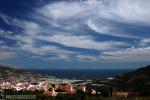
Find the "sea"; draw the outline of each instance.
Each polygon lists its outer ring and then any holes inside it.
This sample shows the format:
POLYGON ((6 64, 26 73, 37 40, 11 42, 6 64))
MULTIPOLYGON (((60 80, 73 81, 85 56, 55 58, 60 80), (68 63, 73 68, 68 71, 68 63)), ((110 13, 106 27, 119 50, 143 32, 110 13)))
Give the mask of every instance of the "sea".
POLYGON ((53 70, 55 69, 49 70, 39 69, 35 69, 31 71, 34 72, 44 74, 46 74, 50 76, 53 76, 59 78, 75 79, 88 78, 103 78, 112 77, 124 74, 125 73, 133 71, 132 69, 110 69, 112 70, 108 69, 110 70, 106 69, 105 71, 105 69, 99 70, 101 69, 95 70, 97 69, 93 70, 94 69, 90 70, 92 69, 88 70, 90 69, 85 70, 81 69, 83 70, 76 70, 70 69, 72 70, 68 69, 57 69, 53 70))

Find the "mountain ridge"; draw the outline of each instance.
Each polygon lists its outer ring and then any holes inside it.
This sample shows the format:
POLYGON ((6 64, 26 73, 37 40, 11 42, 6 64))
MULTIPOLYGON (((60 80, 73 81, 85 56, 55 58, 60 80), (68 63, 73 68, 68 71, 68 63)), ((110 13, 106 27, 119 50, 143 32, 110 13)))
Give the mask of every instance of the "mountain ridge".
POLYGON ((28 81, 32 82, 46 80, 50 78, 52 78, 52 76, 47 75, 39 73, 32 72, 28 70, 22 69, 18 69, 10 67, 6 65, 0 65, 0 80, 9 81, 17 80, 20 81, 28 81))
POLYGON ((141 96, 149 96, 150 94, 150 90, 149 92, 150 88, 150 65, 145 65, 147 66, 138 69, 134 71, 123 74, 119 76, 114 77, 117 79, 114 80, 115 86, 119 91, 121 90, 130 92, 137 93, 141 96))

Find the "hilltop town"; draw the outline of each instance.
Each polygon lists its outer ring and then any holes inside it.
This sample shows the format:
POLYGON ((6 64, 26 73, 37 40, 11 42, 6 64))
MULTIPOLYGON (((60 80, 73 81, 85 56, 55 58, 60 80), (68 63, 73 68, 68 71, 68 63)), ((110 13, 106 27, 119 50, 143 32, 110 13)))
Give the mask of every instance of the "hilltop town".
MULTIPOLYGON (((129 76, 126 75, 134 75, 133 73, 137 73, 142 70, 143 74, 141 75, 144 75, 144 72, 145 69, 141 69, 132 73, 129 74, 121 75, 123 76, 111 77, 97 80, 95 79, 87 79, 83 80, 79 79, 78 80, 68 79, 61 79, 54 77, 37 73, 28 72, 28 71, 19 70, 7 67, 8 66, 1 66, 0 81, 0 86, 1 98, 11 99, 16 97, 10 97, 16 94, 14 93, 20 94, 20 93, 25 95, 26 94, 32 94, 36 96, 32 99, 36 99, 35 98, 38 100, 37 97, 48 97, 48 98, 68 95, 70 96, 79 94, 83 96, 81 99, 85 98, 85 95, 97 98, 104 97, 117 97, 126 98, 134 96, 140 96, 141 94, 136 88, 136 85, 131 87, 134 89, 137 91, 131 89, 130 87, 126 88, 127 84, 125 86, 123 80, 127 80, 126 76, 127 77, 133 78, 129 76)), ((143 96, 149 96, 148 91, 143 92, 148 94, 143 96)), ((146 85, 148 89, 150 85, 146 85)), ((148 68, 150 67, 146 67, 146 70, 148 68)), ((77 100, 79 99, 75 99, 73 100, 77 100)), ((99 100, 101 99, 97 99, 95 100, 99 100)), ((146 81, 149 82, 149 80, 146 81)))
POLYGON ((85 93, 89 93, 93 95, 98 95, 111 96, 112 94, 112 89, 108 83, 115 78, 110 78, 99 80, 97 81, 96 79, 95 81, 90 79, 81 80, 69 79, 63 79, 57 78, 53 76, 50 76, 37 73, 29 72, 25 70, 20 70, 12 68, 10 68, 7 66, 2 66, 1 64, 0 83, 0 89, 1 93, 2 93, 8 90, 13 92, 26 91, 32 91, 32 92, 36 91, 40 91, 42 96, 56 96, 59 94, 75 94, 79 91, 81 91, 85 93))

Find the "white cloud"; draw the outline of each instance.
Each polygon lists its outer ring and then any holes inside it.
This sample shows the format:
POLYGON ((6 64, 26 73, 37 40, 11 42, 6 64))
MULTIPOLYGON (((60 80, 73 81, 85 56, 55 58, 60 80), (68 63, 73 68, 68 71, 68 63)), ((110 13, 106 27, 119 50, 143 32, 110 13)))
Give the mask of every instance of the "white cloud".
POLYGON ((76 52, 66 50, 62 48, 52 45, 44 44, 39 45, 38 39, 39 35, 18 35, 14 36, 14 38, 17 43, 16 43, 15 47, 13 47, 11 48, 17 52, 19 51, 25 53, 31 53, 38 56, 52 55, 50 54, 54 55, 59 54, 75 53, 76 52))
POLYGON ((14 58, 15 54, 15 53, 7 51, 4 51, 0 50, 0 56, 1 54, 0 59, 0 61, 8 60, 9 59, 14 58))
MULTIPOLYGON (((63 61, 63 57, 62 54, 63 55, 71 53, 75 53, 75 52, 67 50, 64 49, 53 45, 45 45, 43 44, 39 45, 38 43, 38 39, 39 35, 37 34, 20 34, 14 35, 14 33, 9 31, 6 31, 1 29, 0 32, 0 36, 3 37, 14 40, 16 42, 15 46, 7 48, 5 47, 6 50, 1 50, 0 52, 2 56, 1 57, 5 59, 5 58, 9 58, 10 57, 14 55, 14 54, 19 52, 23 54, 25 53, 34 54, 34 56, 40 56, 61 55, 56 58, 60 60, 62 59, 63 61), (12 52, 8 52, 7 50, 13 50, 14 52, 13 54, 12 52), (10 53, 10 56, 9 55, 10 53)), ((0 44, 3 43, 5 42, 1 42, 0 44)), ((65 57, 64 58, 65 60, 65 57)))
POLYGON ((125 1, 119 0, 85 0, 81 2, 77 1, 59 1, 50 3, 36 9, 37 13, 32 14, 32 17, 39 22, 39 19, 35 19, 38 17, 39 18, 45 19, 44 22, 46 25, 51 24, 47 27, 46 28, 43 24, 42 27, 40 24, 33 21, 21 20, 16 19, 18 18, 12 18, 1 13, 0 17, 8 24, 10 25, 12 24, 19 27, 23 28, 23 33, 27 34, 44 33, 48 33, 52 31, 54 32, 58 29, 52 29, 49 27, 53 26, 56 27, 60 29, 75 30, 79 29, 80 27, 84 27, 84 25, 88 25, 91 29, 101 34, 103 34, 120 37, 131 38, 139 38, 139 37, 131 35, 126 32, 122 32, 122 29, 120 32, 120 28, 112 24, 113 25, 109 25, 103 20, 111 21, 109 20, 126 23, 139 24, 143 23, 144 25, 146 24, 150 24, 149 22, 150 22, 149 18, 150 16, 149 11, 150 9, 149 4, 149 0, 123 0, 125 1), (94 20, 96 17, 96 21, 94 20))
POLYGON ((16 53, 10 50, 8 50, 8 48, 4 46, 0 46, 0 61, 3 61, 8 60, 12 58, 15 58, 16 57, 16 53))
POLYGON ((12 36, 15 34, 14 32, 1 29, 0 30, 0 37, 3 37, 9 39, 16 39, 12 36))
POLYGON ((95 21, 91 19, 90 18, 87 22, 88 27, 96 32, 100 34, 113 36, 118 37, 133 38, 139 38, 141 37, 131 35, 131 34, 123 33, 119 32, 119 30, 120 32, 119 27, 113 26, 112 25, 110 26, 106 24, 106 26, 104 23, 102 24, 98 22, 98 23, 95 21))
MULTIPOLYGON (((87 49, 92 49, 101 51, 102 53, 101 59, 114 60, 127 60, 131 59, 140 60, 148 60, 149 52, 149 47, 133 48, 122 50, 117 50, 120 49, 120 46, 127 46, 130 45, 124 42, 114 41, 103 41, 99 40, 99 41, 95 40, 93 34, 87 35, 84 34, 88 33, 87 27, 100 34, 108 35, 118 37, 133 38, 131 39, 137 38, 141 38, 132 34, 128 34, 115 25, 116 22, 135 25, 139 25, 143 24, 146 25, 150 25, 150 5, 149 7, 150 1, 148 0, 90 0, 83 0, 82 2, 76 1, 62 1, 52 2, 36 9, 35 8, 36 13, 34 12, 28 17, 32 17, 31 20, 20 19, 9 17, 4 14, 0 13, 0 18, 2 18, 4 22, 11 26, 14 26, 20 29, 14 31, 16 32, 20 32, 20 34, 14 35, 14 33, 10 31, 7 31, 0 29, 0 36, 11 39, 16 40, 17 44, 16 45, 17 50, 38 55, 44 55, 53 54, 56 56, 49 59, 58 59, 67 60, 70 56, 65 54, 71 53, 73 52, 56 46, 40 44, 40 45, 36 44, 39 38, 40 39, 45 41, 57 43, 67 47, 71 47, 87 49), (36 20, 37 17, 43 20, 36 20), (115 52, 107 52, 113 50, 115 52), (31 21, 33 17, 34 21, 31 21), (70 33, 67 36, 66 33, 70 33)), ((81 60, 91 60, 95 61, 100 58, 94 56, 86 55, 74 55, 81 60)), ((149 39, 142 39, 140 44, 145 46, 149 45, 150 41, 149 39)), ((4 53, 7 51, 2 51, 7 58, 8 53, 4 53)), ((10 55, 14 55, 11 52, 10 55)))
POLYGON ((60 60, 67 61, 71 61, 72 58, 68 55, 64 54, 61 54, 51 57, 48 59, 46 60, 60 60))
POLYGON ((146 24, 150 25, 150 19, 149 21, 150 16, 149 11, 150 9, 149 4, 150 4, 149 0, 123 0, 125 1, 119 0, 83 0, 82 2, 76 1, 59 1, 47 4, 35 10, 40 14, 38 15, 33 16, 35 17, 37 16, 43 19, 48 24, 50 24, 50 26, 59 27, 60 29, 64 29, 76 31, 80 28, 83 27, 84 30, 84 25, 88 25, 89 27, 90 28, 100 34, 109 35, 118 37, 133 38, 140 38, 142 37, 134 36, 136 34, 130 34, 127 32, 123 30, 122 31, 120 27, 115 26, 113 22, 129 23, 132 24, 139 25, 146 24), (111 21, 112 26, 108 23, 104 21, 111 21), (96 21, 94 20, 96 17, 96 21))
POLYGON ((37 46, 35 42, 38 40, 34 39, 33 39, 29 37, 28 39, 24 39, 22 40, 24 41, 19 41, 18 44, 18 49, 28 53, 32 53, 36 55, 44 55, 59 54, 71 53, 73 52, 57 47, 58 46, 46 45, 37 46), (23 42, 25 41, 23 40, 30 40, 26 42, 27 41, 23 42))
POLYGON ((15 38, 17 42, 17 45, 28 44, 29 44, 33 45, 36 41, 36 35, 16 35, 15 38))
POLYGON ((76 16, 83 11, 82 7, 80 6, 79 2, 75 2, 71 3, 73 2, 67 2, 63 1, 61 2, 57 2, 50 4, 47 5, 39 9, 39 12, 43 15, 48 18, 55 18, 53 19, 62 18, 67 18, 71 17, 76 16))
POLYGON ((150 45, 150 38, 145 38, 147 39, 142 39, 139 44, 140 45, 145 46, 150 45))
POLYGON ((40 39, 51 42, 55 42, 63 45, 69 47, 73 47, 80 48, 89 49, 104 50, 108 50, 115 49, 120 46, 127 46, 128 44, 123 42, 111 41, 103 41, 99 42, 94 40, 91 36, 81 36, 65 35, 51 35, 49 36, 40 36, 39 39, 40 39))
POLYGON ((133 48, 129 48, 121 51, 122 50, 117 51, 107 52, 103 52, 100 58, 103 60, 108 61, 150 61, 150 47, 145 47, 141 48, 143 47, 137 48, 131 47, 133 48))
POLYGON ((24 29, 24 33, 27 34, 36 34, 42 32, 42 27, 38 24, 34 22, 30 22, 24 21, 23 24, 22 28, 24 29))
POLYGON ((61 1, 48 4, 45 6, 44 6, 38 10, 39 13, 44 16, 48 18, 60 19, 64 19, 88 17, 96 16, 105 19, 114 20, 116 21, 134 23, 146 23, 150 24, 149 21, 150 13, 149 15, 150 5, 149 7, 150 1, 148 0, 110 0, 86 0, 81 2, 77 1, 67 2, 69 1, 61 1))
POLYGON ((110 0, 112 1, 107 0, 108 3, 109 1, 109 4, 103 7, 103 9, 99 11, 100 16, 104 18, 113 20, 121 22, 135 23, 135 24, 137 23, 150 24, 150 18, 149 20, 150 15, 149 11, 150 9, 150 5, 149 7, 150 1, 148 0, 110 0))
POLYGON ((39 33, 43 31, 42 27, 37 23, 33 21, 22 20, 20 19, 10 17, 2 13, 0 13, 1 15, 0 16, 3 20, 3 21, 9 25, 14 26, 15 26, 22 29, 23 30, 22 33, 29 34, 35 34, 39 33))
POLYGON ((90 55, 77 55, 76 57, 78 61, 82 61, 91 62, 95 62, 99 61, 99 57, 90 55))

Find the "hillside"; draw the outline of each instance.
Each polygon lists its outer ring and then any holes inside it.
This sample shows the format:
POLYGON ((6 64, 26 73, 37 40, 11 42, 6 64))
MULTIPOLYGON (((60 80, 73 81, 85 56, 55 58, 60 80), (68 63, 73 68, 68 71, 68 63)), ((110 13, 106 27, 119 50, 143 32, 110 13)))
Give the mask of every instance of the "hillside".
POLYGON ((136 93, 135 92, 142 96, 146 96, 146 95, 150 96, 150 90, 149 92, 150 88, 150 65, 143 67, 136 70, 132 72, 126 73, 120 76, 116 77, 116 88, 122 90, 132 92, 136 93))
POLYGON ((10 81, 14 80, 23 81, 28 81, 33 82, 38 81, 47 80, 51 78, 53 78, 47 75, 44 75, 39 73, 29 72, 31 71, 17 69, 2 65, 0 65, 0 80, 10 81))

